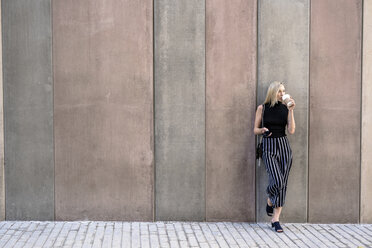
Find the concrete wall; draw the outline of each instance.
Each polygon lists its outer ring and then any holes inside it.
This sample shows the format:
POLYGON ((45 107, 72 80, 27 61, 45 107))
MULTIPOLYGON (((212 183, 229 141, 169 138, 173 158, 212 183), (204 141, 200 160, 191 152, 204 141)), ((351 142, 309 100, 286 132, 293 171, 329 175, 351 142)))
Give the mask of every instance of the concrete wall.
POLYGON ((5 166, 6 202, 6 220, 54 220, 54 196, 53 105, 52 60, 51 0, 36 0, 32 1, 20 0, 2 0, 3 57, 4 112, 4 122, 5 166))
POLYGON ((206 108, 206 173, 207 186, 206 203, 207 221, 233 220, 238 221, 255 221, 255 154, 253 128, 255 112, 256 92, 256 40, 257 10, 256 1, 242 1, 207 0, 206 25, 207 30, 206 37, 206 108))
MULTIPOLYGON (((257 105, 262 104, 266 96, 268 86, 273 81, 283 81, 287 91, 296 101, 296 107, 294 111, 296 126, 296 131, 294 135, 288 135, 293 154, 293 164, 289 175, 286 201, 283 209, 281 218, 283 221, 298 222, 306 222, 307 216, 308 138, 308 97, 309 43, 309 18, 310 0, 260 0, 259 4, 258 27, 258 88, 257 105)), ((258 167, 256 176, 257 194, 257 221, 264 221, 268 218, 265 210, 267 195, 265 192, 268 184, 268 178, 264 163, 262 167, 258 167)))
POLYGON ((372 51, 371 0, 242 0, 230 1, 214 0, 152 1, 110 0, 106 1, 62 0, 1 0, 0 77, 0 130, 5 136, 0 135, 0 219, 15 220, 104 220, 269 221, 265 213, 267 177, 264 165, 256 167, 254 158, 255 144, 252 131, 256 107, 264 100, 268 84, 274 80, 284 81, 287 90, 296 100, 296 133, 289 136, 294 158, 290 175, 286 201, 281 220, 287 222, 372 223, 371 198, 372 157, 369 153, 372 135, 369 130, 372 122, 370 110, 372 51))
POLYGON ((311 5, 310 82, 310 113, 309 158, 309 222, 348 222, 355 223, 359 221, 360 170, 361 84, 361 38, 362 16, 362 0, 312 0, 311 5))
POLYGON ((4 173, 4 131, 3 124, 4 126, 3 119, 3 74, 2 67, 3 69, 2 62, 2 34, 1 13, 1 0, 0 1, 0 221, 5 219, 5 194, 4 173))
POLYGON ((53 5, 53 40, 55 93, 54 97, 55 131, 55 196, 56 220, 134 220, 149 221, 153 220, 153 179, 154 175, 153 150, 153 44, 152 40, 153 10, 152 1, 112 0, 108 1, 54 0, 53 5))
POLYGON ((155 93, 155 125, 156 201, 156 209, 155 216, 156 220, 205 220, 205 214, 205 2, 197 0, 178 1, 168 0, 155 1, 155 23, 154 27, 155 49, 155 79, 154 83, 155 93))
POLYGON ((372 195, 371 191, 372 187, 372 156, 371 152, 372 142, 372 84, 371 85, 372 79, 372 0, 364 0, 363 15, 363 62, 362 69, 363 73, 362 80, 362 137, 361 150, 362 154, 361 161, 361 206, 360 221, 363 223, 372 223, 372 195))

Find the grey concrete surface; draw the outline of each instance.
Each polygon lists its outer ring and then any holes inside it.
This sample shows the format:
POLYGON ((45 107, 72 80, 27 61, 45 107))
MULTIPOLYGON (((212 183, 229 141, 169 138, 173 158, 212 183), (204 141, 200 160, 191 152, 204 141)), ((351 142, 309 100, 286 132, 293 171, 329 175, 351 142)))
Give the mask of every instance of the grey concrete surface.
POLYGON ((256 1, 238 0, 240 1, 206 0, 206 7, 206 87, 206 221, 226 220, 255 221, 255 141, 253 132, 256 96, 256 89, 257 15, 256 1))
POLYGON ((0 223, 0 246, 5 248, 12 247, 20 247, 24 248, 37 247, 122 247, 127 248, 134 247, 203 247, 222 248, 233 247, 278 247, 282 248, 289 247, 309 247, 313 248, 326 247, 372 247, 372 225, 334 224, 316 224, 282 223, 284 233, 276 233, 267 222, 256 223, 240 222, 110 222, 83 221, 79 222, 21 222, 7 221, 0 223))
POLYGON ((4 124, 3 113, 4 115, 3 108, 3 73, 2 66, 3 68, 2 61, 2 34, 1 13, 1 0, 0 1, 0 220, 5 220, 5 192, 4 171, 4 124))
MULTIPOLYGON (((295 134, 291 135, 287 133, 293 153, 293 164, 289 175, 286 201, 282 211, 281 219, 292 222, 307 222, 308 158, 308 114, 309 108, 308 104, 309 66, 309 18, 310 0, 284 0, 282 1, 270 0, 259 1, 258 32, 258 82, 257 105, 262 104, 265 99, 269 84, 273 81, 283 81, 286 88, 286 92, 290 94, 296 102, 294 113, 296 128, 295 134)), ((265 209, 267 196, 266 191, 268 183, 268 178, 265 166, 262 161, 261 166, 257 168, 256 178, 257 196, 257 221, 264 221, 268 219, 265 209)))
POLYGON ((43 0, 27 1, 23 0, 2 0, 3 59, 4 112, 4 126, 6 205, 6 220, 54 220, 54 167, 53 144, 53 92, 52 69, 52 56, 51 49, 52 39, 51 16, 51 0, 43 0))
POLYGON ((121 0, 100 1, 68 0, 55 0, 53 4, 53 41, 55 94, 54 99, 55 129, 55 198, 56 220, 153 220, 154 170, 153 145, 153 13, 152 0, 141 1, 121 0))
POLYGON ((338 1, 328 0, 312 0, 311 6, 310 82, 309 177, 309 222, 336 223, 359 223, 360 177, 360 164, 361 96, 361 42, 362 20, 362 0, 342 0, 338 1))
POLYGON ((155 131, 156 197, 156 207, 155 216, 156 220, 205 220, 205 214, 205 2, 197 0, 178 1, 166 0, 154 1, 154 6, 155 70, 155 79, 154 83, 155 95, 155 131))
POLYGON ((364 10, 363 19, 363 56, 362 73, 363 71, 362 80, 362 122, 361 161, 361 205, 360 222, 365 223, 372 223, 372 180, 372 155, 371 151, 372 143, 372 86, 371 81, 372 83, 372 0, 364 0, 363 12, 364 10))

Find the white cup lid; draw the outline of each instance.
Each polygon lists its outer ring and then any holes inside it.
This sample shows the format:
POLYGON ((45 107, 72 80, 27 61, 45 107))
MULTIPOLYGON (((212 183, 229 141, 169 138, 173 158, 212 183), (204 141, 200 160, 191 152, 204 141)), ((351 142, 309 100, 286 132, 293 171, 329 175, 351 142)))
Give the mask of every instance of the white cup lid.
POLYGON ((282 100, 287 100, 285 99, 290 98, 290 95, 289 94, 286 94, 282 96, 282 100))

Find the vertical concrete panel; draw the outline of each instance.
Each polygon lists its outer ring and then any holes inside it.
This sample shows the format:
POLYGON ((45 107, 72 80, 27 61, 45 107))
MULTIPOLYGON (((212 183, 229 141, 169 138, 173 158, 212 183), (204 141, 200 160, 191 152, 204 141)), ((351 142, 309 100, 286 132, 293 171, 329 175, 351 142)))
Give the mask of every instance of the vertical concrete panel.
POLYGON ((255 0, 224 1, 220 0, 207 0, 206 10, 206 110, 206 221, 255 221, 255 146, 253 130, 255 112, 256 92, 256 42, 257 8, 255 0))
POLYGON ((5 194, 4 173, 4 132, 3 113, 4 115, 3 108, 3 74, 2 67, 3 69, 2 60, 2 34, 1 13, 1 0, 0 1, 0 220, 5 220, 5 194))
POLYGON ((362 80, 362 123, 361 160, 361 208, 360 221, 363 223, 372 223, 372 207, 371 209, 372 201, 372 156, 371 152, 372 142, 372 84, 371 85, 372 79, 372 0, 364 0, 363 13, 363 62, 362 69, 363 73, 362 80))
POLYGON ((51 0, 36 0, 32 1, 20 0, 2 0, 3 55, 4 92, 5 166, 6 200, 6 220, 54 220, 54 166, 53 143, 53 98, 51 38, 51 0))
POLYGON ((152 38, 153 16, 152 1, 111 0, 107 1, 55 0, 53 4, 53 38, 55 94, 55 116, 56 216, 57 220, 133 220, 149 221, 153 220, 153 67, 153 43, 152 38))
POLYGON ((156 220, 205 220, 205 215, 205 2, 198 0, 183 0, 179 1, 167 0, 156 0, 155 5, 155 120, 156 198, 156 220))
MULTIPOLYGON (((257 104, 262 104, 265 98, 269 84, 273 81, 283 81, 287 91, 296 101, 296 107, 294 111, 296 126, 296 131, 294 135, 288 134, 289 141, 293 152, 293 164, 289 175, 286 199, 281 216, 281 220, 288 222, 307 222, 307 195, 308 149, 308 103, 309 49, 309 22, 310 0, 264 0, 259 2, 258 35, 258 89, 257 104)), ((261 161, 262 166, 257 169, 257 221, 266 221, 268 218, 265 210, 267 199, 266 189, 269 182, 265 166, 261 161)))
POLYGON ((309 158, 309 222, 354 223, 359 222, 360 169, 361 87, 361 44, 362 0, 313 0, 311 4, 310 79, 310 113, 309 158))

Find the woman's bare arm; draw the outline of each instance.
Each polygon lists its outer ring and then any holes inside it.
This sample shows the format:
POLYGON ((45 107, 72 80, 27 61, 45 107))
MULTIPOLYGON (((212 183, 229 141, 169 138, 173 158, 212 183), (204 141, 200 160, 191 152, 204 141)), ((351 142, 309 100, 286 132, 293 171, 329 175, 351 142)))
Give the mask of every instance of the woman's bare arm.
POLYGON ((289 109, 288 114, 288 122, 287 129, 289 134, 294 134, 295 132, 295 126, 294 113, 295 103, 293 99, 291 99, 292 101, 292 105, 287 109, 289 109))
POLYGON ((262 112, 263 108, 262 105, 259 105, 256 111, 256 113, 254 125, 254 130, 253 130, 255 135, 259 135, 265 133, 263 132, 268 131, 268 129, 264 127, 260 128, 262 116, 262 112))

